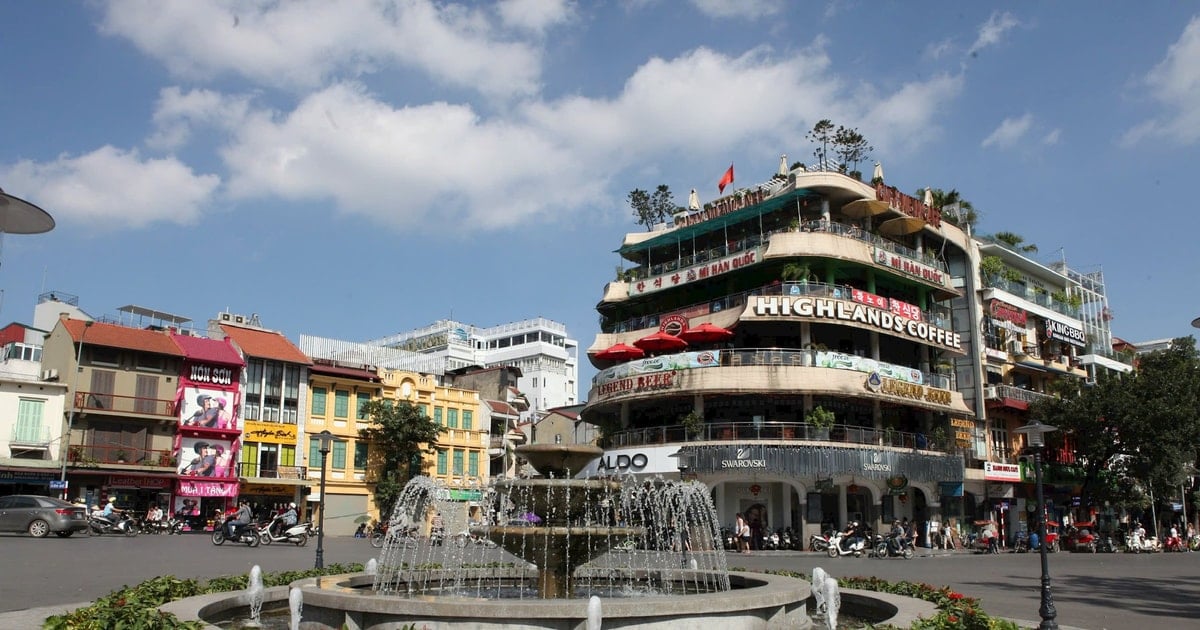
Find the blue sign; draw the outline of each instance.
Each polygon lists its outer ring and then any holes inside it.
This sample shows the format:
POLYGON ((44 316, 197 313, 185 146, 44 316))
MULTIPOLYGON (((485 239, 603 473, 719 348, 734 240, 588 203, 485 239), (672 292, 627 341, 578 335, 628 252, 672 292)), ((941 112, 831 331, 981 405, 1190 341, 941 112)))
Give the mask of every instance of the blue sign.
POLYGON ((54 490, 66 490, 68 487, 68 481, 64 480, 50 480, 49 483, 49 489, 54 490))

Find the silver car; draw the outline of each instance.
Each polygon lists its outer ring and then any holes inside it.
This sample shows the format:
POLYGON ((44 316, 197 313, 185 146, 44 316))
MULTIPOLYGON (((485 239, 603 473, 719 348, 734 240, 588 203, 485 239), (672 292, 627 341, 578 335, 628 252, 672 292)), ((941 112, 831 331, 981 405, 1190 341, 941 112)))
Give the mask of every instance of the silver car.
POLYGON ((35 537, 44 537, 53 532, 60 537, 68 537, 77 531, 85 531, 88 526, 85 508, 56 498, 36 495, 10 495, 0 497, 0 531, 11 532, 26 532, 35 537))

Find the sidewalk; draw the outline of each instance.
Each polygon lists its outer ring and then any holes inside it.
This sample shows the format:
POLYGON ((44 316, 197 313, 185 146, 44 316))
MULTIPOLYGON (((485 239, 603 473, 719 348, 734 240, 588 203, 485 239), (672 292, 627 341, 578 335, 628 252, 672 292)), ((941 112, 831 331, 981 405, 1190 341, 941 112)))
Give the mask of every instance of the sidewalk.
POLYGON ((34 608, 0 613, 0 628, 7 630, 39 630, 48 616, 61 614, 91 605, 91 601, 72 604, 63 604, 39 608, 34 608))

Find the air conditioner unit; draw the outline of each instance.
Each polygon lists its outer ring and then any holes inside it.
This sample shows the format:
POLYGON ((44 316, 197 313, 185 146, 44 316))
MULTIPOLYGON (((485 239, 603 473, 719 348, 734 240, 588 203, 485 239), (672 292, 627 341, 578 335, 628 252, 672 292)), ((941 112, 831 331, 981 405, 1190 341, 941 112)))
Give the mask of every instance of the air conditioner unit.
POLYGON ((43 371, 42 376, 43 380, 49 381, 53 381, 58 379, 59 373, 57 369, 51 368, 43 371))
POLYGON ((994 387, 984 387, 984 396, 985 400, 990 399, 994 399, 999 398, 997 391, 997 388, 993 386, 994 387))
POLYGON ((231 321, 233 316, 229 313, 220 313, 220 320, 223 321, 231 321))
POLYGON ((233 319, 234 323, 240 324, 244 324, 245 322, 245 317, 241 315, 236 315, 233 319))
POLYGON ((1020 340, 1014 339, 1008 342, 1008 351, 1013 354, 1023 354, 1023 348, 1020 340))

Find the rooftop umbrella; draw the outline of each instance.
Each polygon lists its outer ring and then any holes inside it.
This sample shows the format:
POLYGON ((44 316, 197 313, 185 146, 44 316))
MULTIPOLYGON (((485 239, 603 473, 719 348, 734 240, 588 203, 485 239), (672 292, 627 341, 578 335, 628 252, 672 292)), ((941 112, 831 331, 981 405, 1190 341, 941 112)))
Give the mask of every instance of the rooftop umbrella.
POLYGON ((689 343, 711 343, 726 340, 734 336, 733 332, 715 325, 708 322, 705 322, 695 327, 687 329, 679 333, 678 337, 689 343))
POLYGON ((632 344, 646 351, 662 351, 682 349, 688 345, 686 341, 677 336, 671 335, 662 331, 660 331, 637 340, 632 344))
POLYGON ((911 234, 920 231, 926 224, 925 220, 914 217, 907 216, 903 216, 884 221, 878 225, 878 229, 881 234, 896 236, 911 234))
POLYGON ((861 199, 846 204, 842 208, 842 213, 851 218, 862 218, 875 216, 884 213, 890 208, 890 204, 886 201, 871 199, 861 199))
POLYGON ((873 182, 875 180, 883 181, 883 170, 882 166, 880 162, 876 162, 874 166, 874 170, 872 178, 873 182))
POLYGON ((594 355, 595 359, 624 361, 636 359, 643 357, 645 353, 642 349, 622 343, 618 343, 613 346, 598 352, 594 355))

